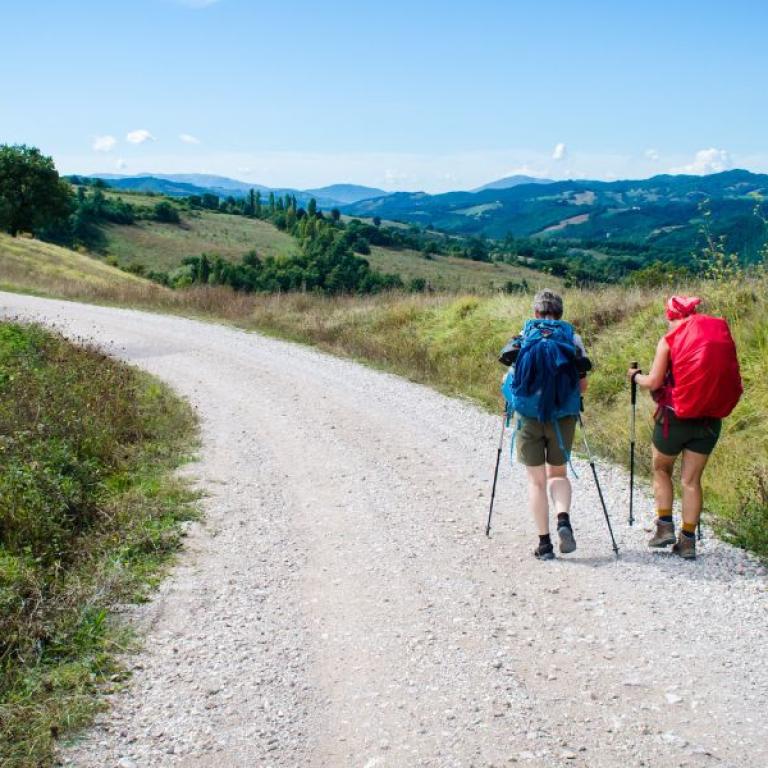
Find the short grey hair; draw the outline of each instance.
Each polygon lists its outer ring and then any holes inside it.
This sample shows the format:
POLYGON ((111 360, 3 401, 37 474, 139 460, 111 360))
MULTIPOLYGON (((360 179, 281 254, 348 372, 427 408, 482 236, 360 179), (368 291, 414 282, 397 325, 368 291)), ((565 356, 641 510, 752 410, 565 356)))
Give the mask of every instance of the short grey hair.
POLYGON ((533 308, 535 312, 545 317, 550 316, 556 319, 560 319, 563 314, 563 301, 561 296, 550 290, 545 289, 538 292, 534 298, 533 308))

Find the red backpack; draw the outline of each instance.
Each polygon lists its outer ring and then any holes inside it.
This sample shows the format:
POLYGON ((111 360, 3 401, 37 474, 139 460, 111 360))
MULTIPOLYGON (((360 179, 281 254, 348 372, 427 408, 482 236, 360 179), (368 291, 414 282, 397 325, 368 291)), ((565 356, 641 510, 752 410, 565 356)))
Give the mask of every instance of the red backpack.
POLYGON ((723 418, 731 413, 740 399, 743 389, 735 345, 726 320, 705 315, 694 314, 665 336, 670 349, 670 370, 664 386, 656 398, 660 409, 669 406, 680 419, 706 418, 723 418))

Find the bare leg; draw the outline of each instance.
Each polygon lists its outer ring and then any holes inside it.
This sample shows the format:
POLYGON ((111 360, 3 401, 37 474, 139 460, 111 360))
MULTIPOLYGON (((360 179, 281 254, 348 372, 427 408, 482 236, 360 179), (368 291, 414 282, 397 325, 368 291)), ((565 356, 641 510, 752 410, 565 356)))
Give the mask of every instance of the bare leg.
POLYGON ((549 533, 549 509, 547 495, 547 473, 545 465, 533 467, 527 467, 528 481, 528 485, 529 507, 538 530, 538 535, 545 535, 549 533))
POLYGON ((681 473, 682 497, 682 511, 683 523, 694 526, 698 524, 702 508, 703 497, 701 483, 702 474, 708 460, 709 455, 684 450, 683 455, 681 473))
POLYGON ((662 454, 654 446, 652 450, 653 466, 653 484, 655 501, 657 509, 672 510, 674 494, 672 479, 672 475, 674 468, 676 457, 662 454))
POLYGON ((547 464, 546 469, 548 490, 554 506, 556 514, 569 513, 572 495, 571 483, 567 476, 567 465, 557 466, 547 464))

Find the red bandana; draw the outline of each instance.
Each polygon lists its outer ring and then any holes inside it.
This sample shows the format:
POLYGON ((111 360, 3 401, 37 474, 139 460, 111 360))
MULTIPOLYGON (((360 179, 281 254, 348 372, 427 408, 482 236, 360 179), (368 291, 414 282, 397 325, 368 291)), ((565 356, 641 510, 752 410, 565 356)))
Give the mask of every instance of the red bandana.
POLYGON ((666 305, 666 315, 669 320, 683 319, 695 313, 696 307, 703 301, 697 297, 673 296, 668 301, 666 305))

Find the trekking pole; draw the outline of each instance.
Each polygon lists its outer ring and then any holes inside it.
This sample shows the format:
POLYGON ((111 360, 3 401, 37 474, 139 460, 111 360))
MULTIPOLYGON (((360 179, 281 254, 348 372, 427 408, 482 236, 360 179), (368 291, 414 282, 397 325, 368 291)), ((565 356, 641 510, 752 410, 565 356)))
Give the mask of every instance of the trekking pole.
POLYGON ((619 552, 615 539, 606 505, 598 478, 594 458, 589 445, 582 417, 578 417, 586 452, 598 493, 611 539, 613 551, 618 560, 619 552))
MULTIPOLYGON (((634 479, 635 457, 636 429, 636 414, 637 384, 633 375, 631 382, 631 411, 630 434, 630 476, 629 521, 628 519, 629 526, 633 526, 634 520, 633 504, 634 498, 634 479)), ((638 368, 638 362, 632 362, 630 367, 634 369, 638 368)))
POLYGON ((503 448, 503 442, 508 412, 506 405, 502 418, 502 425, 496 460, 492 486, 492 490, 489 511, 485 533, 488 538, 490 534, 491 521, 495 496, 500 461, 503 448))

